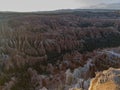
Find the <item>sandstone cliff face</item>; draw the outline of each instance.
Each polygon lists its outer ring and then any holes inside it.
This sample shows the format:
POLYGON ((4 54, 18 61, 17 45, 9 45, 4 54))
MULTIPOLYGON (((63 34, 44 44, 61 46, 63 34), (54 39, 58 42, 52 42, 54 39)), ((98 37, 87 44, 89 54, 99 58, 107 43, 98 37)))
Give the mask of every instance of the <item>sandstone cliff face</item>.
POLYGON ((90 85, 89 90, 120 90, 120 69, 115 69, 111 68, 102 72, 97 73, 95 78, 93 79, 92 80, 90 85))

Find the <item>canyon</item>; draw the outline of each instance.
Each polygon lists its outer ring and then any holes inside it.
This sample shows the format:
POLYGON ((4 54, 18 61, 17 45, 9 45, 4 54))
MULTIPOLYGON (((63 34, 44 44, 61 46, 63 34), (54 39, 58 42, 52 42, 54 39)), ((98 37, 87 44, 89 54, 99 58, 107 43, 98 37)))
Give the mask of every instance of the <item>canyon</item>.
POLYGON ((39 13, 41 12, 25 13, 1 12, 0 15, 0 75, 0 90, 107 90, 119 90, 120 80, 120 47, 120 14, 118 10, 99 11, 87 10, 86 11, 82 10, 73 10, 69 12, 66 11, 48 12, 39 13))

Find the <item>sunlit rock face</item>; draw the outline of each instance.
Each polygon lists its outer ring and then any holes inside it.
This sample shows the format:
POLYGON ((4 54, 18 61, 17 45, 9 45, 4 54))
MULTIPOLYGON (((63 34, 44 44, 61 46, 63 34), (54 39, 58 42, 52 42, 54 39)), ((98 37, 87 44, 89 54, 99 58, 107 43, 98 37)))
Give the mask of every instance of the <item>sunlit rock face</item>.
POLYGON ((97 73, 95 78, 93 79, 92 80, 90 85, 89 90, 120 90, 120 69, 115 69, 111 68, 102 72, 97 73))

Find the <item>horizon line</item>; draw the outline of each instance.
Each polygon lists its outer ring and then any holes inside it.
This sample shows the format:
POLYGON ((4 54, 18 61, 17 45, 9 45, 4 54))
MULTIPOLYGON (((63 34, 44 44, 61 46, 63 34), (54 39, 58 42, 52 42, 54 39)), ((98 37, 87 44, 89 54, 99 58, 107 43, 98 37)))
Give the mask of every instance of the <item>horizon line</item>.
POLYGON ((39 10, 38 12, 38 10, 24 11, 20 11, 12 10, 14 11, 10 10, 6 11, 8 10, 0 10, 0 14, 1 12, 4 13, 29 13, 42 12, 54 12, 57 11, 55 12, 59 11, 57 12, 68 10, 72 11, 73 10, 116 10, 114 11, 119 10, 120 10, 120 9, 116 9, 112 8, 114 9, 110 9, 96 8, 97 9, 93 8, 67 8, 69 9, 65 8, 67 9, 62 9, 48 10, 39 10))

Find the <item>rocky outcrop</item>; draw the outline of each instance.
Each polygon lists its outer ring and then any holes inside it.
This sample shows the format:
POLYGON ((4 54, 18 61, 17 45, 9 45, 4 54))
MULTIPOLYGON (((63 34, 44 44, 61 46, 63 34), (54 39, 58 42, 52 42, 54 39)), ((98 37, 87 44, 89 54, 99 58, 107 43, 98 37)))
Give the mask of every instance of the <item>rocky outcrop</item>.
MULTIPOLYGON (((112 67, 116 68, 114 67, 120 68, 120 60, 119 56, 120 54, 118 53, 119 49, 116 50, 114 47, 113 49, 109 49, 103 50, 100 51, 95 53, 91 58, 92 59, 89 58, 86 63, 83 67, 75 68, 73 72, 73 73, 69 70, 67 70, 66 74, 67 79, 66 79, 70 86, 72 86, 71 89, 74 90, 74 89, 77 90, 77 89, 80 90, 78 89, 88 90, 88 88, 90 84, 91 78, 93 78, 94 77, 96 72, 101 72, 96 75, 97 78, 97 76, 102 77, 99 75, 105 76, 101 78, 103 78, 103 82, 109 78, 111 79, 111 78, 116 71, 114 71, 114 69, 109 69, 110 68, 108 67, 112 67), (108 69, 110 70, 106 71, 103 71, 104 70, 106 69, 108 69), (107 77, 107 75, 110 75, 110 77, 107 77), (105 75, 103 74, 104 73, 105 73, 105 75), (104 72, 102 73, 102 71, 104 72)), ((101 90, 101 88, 99 89, 89 89, 92 90, 101 90)), ((115 89, 109 89, 112 90, 117 90, 115 89)), ((96 80, 95 78, 94 82, 96 80)), ((118 72, 117 74, 119 75, 118 72)), ((97 83, 96 85, 98 85, 97 83)), ((103 88, 102 90, 104 90, 103 88)))
POLYGON ((102 72, 97 73, 95 78, 93 79, 92 80, 90 85, 89 90, 120 90, 120 69, 115 69, 111 68, 102 72))

